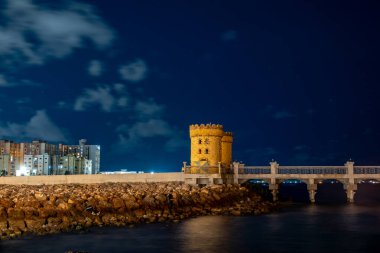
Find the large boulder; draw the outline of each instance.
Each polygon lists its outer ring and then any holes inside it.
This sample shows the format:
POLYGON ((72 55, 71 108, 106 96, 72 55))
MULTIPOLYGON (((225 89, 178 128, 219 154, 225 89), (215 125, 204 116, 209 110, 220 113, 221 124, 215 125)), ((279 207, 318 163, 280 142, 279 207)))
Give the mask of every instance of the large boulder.
POLYGON ((38 192, 34 194, 35 198, 39 201, 46 201, 47 199, 47 198, 46 194, 45 194, 41 192, 38 192))
POLYGON ((113 198, 112 201, 113 208, 116 209, 124 208, 125 207, 125 203, 124 203, 123 199, 119 198, 113 198))

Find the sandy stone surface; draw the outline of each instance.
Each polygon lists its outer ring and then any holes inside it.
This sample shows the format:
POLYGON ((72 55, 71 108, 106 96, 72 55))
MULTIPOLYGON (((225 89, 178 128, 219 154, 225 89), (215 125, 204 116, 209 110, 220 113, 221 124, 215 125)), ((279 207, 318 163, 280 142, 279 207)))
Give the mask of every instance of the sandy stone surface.
POLYGON ((29 233, 41 235, 73 230, 81 230, 95 226, 123 226, 141 223, 164 222, 168 221, 177 222, 185 218, 203 215, 255 215, 269 212, 274 209, 275 204, 261 200, 261 197, 238 185, 214 185, 201 188, 180 183, 108 183, 104 184, 77 184, 33 186, 29 185, 16 186, 12 185, 0 185, 0 227, 1 239, 14 238, 29 233))

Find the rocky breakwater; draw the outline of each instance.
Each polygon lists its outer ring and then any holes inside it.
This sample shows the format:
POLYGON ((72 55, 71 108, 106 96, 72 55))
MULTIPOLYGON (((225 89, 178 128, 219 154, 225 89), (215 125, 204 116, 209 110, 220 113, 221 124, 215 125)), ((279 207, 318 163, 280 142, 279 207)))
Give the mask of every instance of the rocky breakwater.
POLYGON ((215 185, 202 188, 179 183, 137 183, 133 184, 119 183, 107 183, 105 184, 78 184, 34 186, 28 185, 17 186, 13 185, 0 185, 0 227, 1 239, 13 238, 30 233, 39 235, 74 230, 80 230, 96 226, 125 226, 143 222, 146 223, 172 221, 176 222, 182 219, 202 215, 246 215, 266 213, 273 209, 274 204, 260 199, 261 197, 238 185, 215 185))

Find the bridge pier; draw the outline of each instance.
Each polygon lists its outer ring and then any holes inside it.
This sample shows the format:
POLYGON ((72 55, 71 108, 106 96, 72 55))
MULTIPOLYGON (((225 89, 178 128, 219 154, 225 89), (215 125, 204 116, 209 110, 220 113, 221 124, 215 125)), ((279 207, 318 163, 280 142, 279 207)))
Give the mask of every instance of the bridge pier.
POLYGON ((272 199, 274 202, 278 200, 279 184, 278 186, 277 181, 275 177, 278 172, 278 169, 279 165, 276 161, 272 160, 270 163, 270 173, 272 176, 270 179, 269 191, 270 189, 273 197, 272 199))
POLYGON ((309 198, 311 203, 314 204, 315 202, 315 195, 317 191, 317 185, 315 184, 308 184, 307 187, 309 194, 309 198))
POLYGON ((355 184, 354 173, 354 162, 350 160, 345 163, 345 167, 347 168, 348 181, 344 184, 344 189, 346 190, 347 198, 348 203, 354 203, 354 196, 357 189, 357 184, 355 184))
POLYGON ((234 162, 232 166, 233 166, 233 180, 234 184, 238 184, 239 182, 239 171, 241 174, 244 170, 244 167, 245 165, 238 162, 234 162))
POLYGON ((347 199, 348 203, 354 203, 354 196, 356 192, 357 188, 357 184, 346 184, 345 183, 344 188, 346 191, 347 199))
POLYGON ((314 204, 315 202, 315 197, 316 191, 314 190, 308 190, 309 192, 309 198, 311 203, 314 204))
POLYGON ((278 200, 278 190, 275 189, 271 190, 271 191, 273 198, 272 197, 273 202, 279 201, 278 200))
POLYGON ((273 197, 272 199, 274 202, 278 200, 278 193, 279 185, 277 184, 271 184, 269 185, 269 189, 271 192, 273 197))

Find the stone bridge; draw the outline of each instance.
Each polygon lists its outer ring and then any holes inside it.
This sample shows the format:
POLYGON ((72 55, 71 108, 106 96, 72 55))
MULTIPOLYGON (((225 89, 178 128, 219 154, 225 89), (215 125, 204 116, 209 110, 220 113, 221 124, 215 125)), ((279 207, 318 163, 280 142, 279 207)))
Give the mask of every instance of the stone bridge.
POLYGON ((200 168, 194 174, 194 167, 184 165, 184 176, 185 182, 191 182, 191 180, 199 184, 206 183, 238 183, 240 184, 252 179, 258 179, 266 181, 273 196, 273 200, 276 201, 279 189, 279 184, 290 179, 296 179, 306 183, 309 194, 310 201, 314 204, 317 190, 317 184, 325 180, 332 179, 336 180, 342 183, 346 192, 348 202, 353 202, 355 193, 357 189, 357 184, 362 180, 374 179, 380 181, 380 166, 354 166, 354 162, 350 161, 346 162, 343 166, 280 166, 276 161, 272 161, 269 166, 247 166, 241 163, 234 162, 230 170, 222 170, 222 168, 213 169, 214 173, 207 174, 208 168, 200 168))

